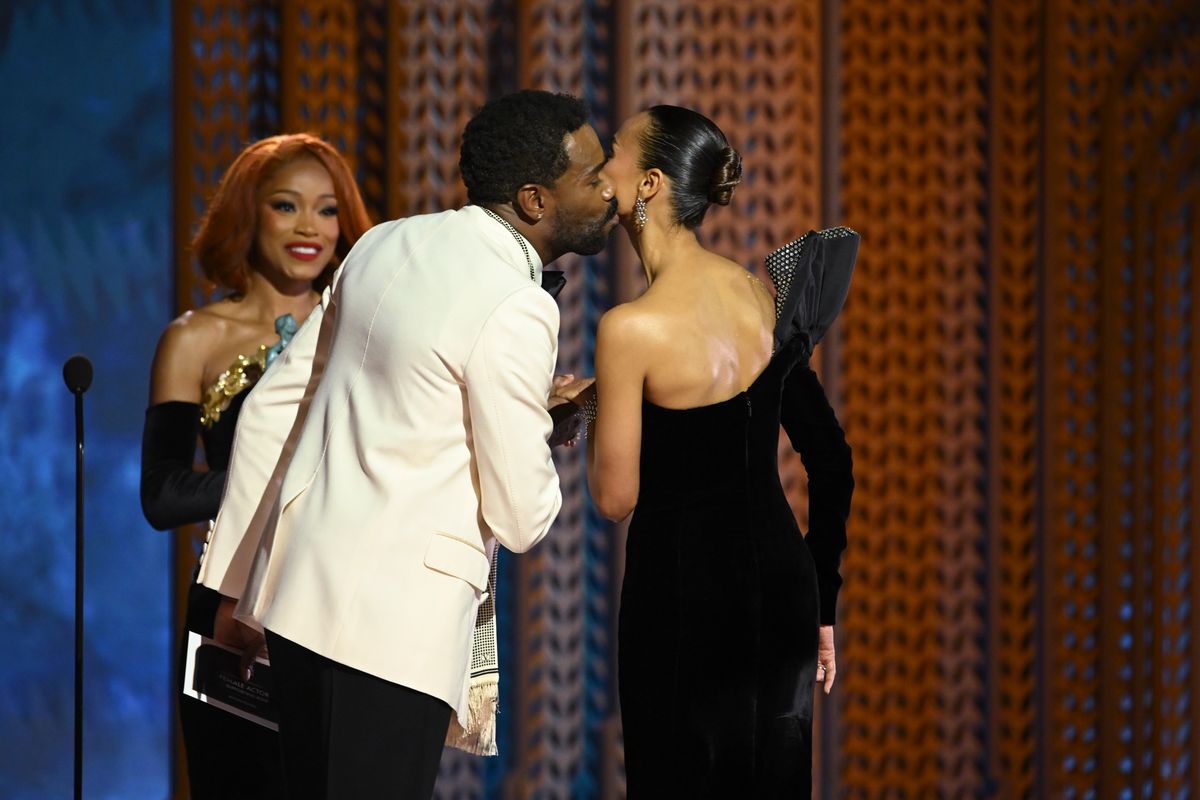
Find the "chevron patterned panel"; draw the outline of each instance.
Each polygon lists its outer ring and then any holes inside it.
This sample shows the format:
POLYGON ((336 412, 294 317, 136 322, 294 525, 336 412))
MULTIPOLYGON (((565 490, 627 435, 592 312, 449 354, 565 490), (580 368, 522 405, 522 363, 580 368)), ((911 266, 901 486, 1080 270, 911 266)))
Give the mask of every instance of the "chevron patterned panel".
MULTIPOLYGON (((516 762, 511 776, 513 797, 520 798, 572 796, 572 787, 581 773, 584 743, 584 606, 588 588, 585 583, 586 469, 581 450, 556 453, 562 483, 563 505, 548 539, 532 552, 517 559, 516 572, 520 577, 514 660, 517 671, 516 762)), ((517 4, 515 50, 519 88, 533 88, 582 94, 585 5, 578 2, 534 1, 517 4)), ((568 284, 559 298, 561 317, 559 339, 559 372, 591 373, 584 363, 583 311, 585 259, 567 255, 554 265, 568 274, 568 284)))
MULTIPOLYGON (((227 167, 246 144, 276 131, 279 118, 278 48, 279 14, 274 2, 191 0, 173 5, 174 93, 174 244, 175 310, 177 314, 206 303, 212 288, 195 267, 189 242, 211 195, 227 167)), ((177 630, 182 627, 188 589, 204 533, 199 525, 182 528, 175 541, 172 589, 177 630)), ((186 791, 182 741, 176 736, 173 796, 186 791)))
POLYGON ((1195 428, 1200 424, 1200 403, 1195 394, 1200 352, 1196 335, 1200 329, 1195 302, 1200 293, 1197 287, 1196 211, 1200 197, 1200 155, 1192 143, 1200 140, 1200 91, 1195 76, 1200 57, 1200 27, 1195 19, 1171 31, 1175 51, 1170 56, 1180 80, 1174 84, 1182 103, 1172 103, 1161 120, 1155 161, 1139 188, 1139 201, 1154 205, 1153 360, 1151 366, 1153 436, 1150 472, 1152 516, 1149 590, 1154 606, 1150 669, 1144 680, 1153 686, 1152 737, 1147 744, 1154 757, 1148 773, 1153 778, 1152 797, 1189 798, 1200 784, 1200 767, 1193 733, 1200 718, 1200 683, 1195 672, 1200 663, 1200 615, 1194 606, 1200 598, 1200 538, 1197 534, 1200 506, 1195 428))
MULTIPOLYGON (((623 792, 624 770, 619 738, 620 718, 616 692, 616 616, 624 558, 616 554, 620 530, 598 514, 587 493, 583 451, 578 452, 578 490, 582 501, 583 549, 583 653, 584 689, 582 699, 584 721, 581 768, 573 783, 574 796, 608 798, 623 792)), ((616 125, 615 17, 616 0, 585 0, 584 7, 579 93, 589 105, 597 132, 606 147, 616 125)), ((615 262, 611 248, 572 267, 568 261, 566 268, 579 278, 563 299, 565 334, 569 329, 572 357, 564 366, 577 374, 594 375, 595 332, 601 314, 614 303, 612 275, 615 262)), ((613 238, 625 235, 618 231, 613 238)))
POLYGON ((178 4, 174 13, 177 93, 174 118, 176 157, 175 171, 177 280, 176 303, 181 312, 204 302, 211 287, 204 285, 198 272, 193 268, 189 248, 191 235, 219 179, 238 152, 249 142, 275 132, 279 116, 277 65, 279 16, 272 2, 191 2, 178 4))
POLYGON ((389 108, 387 103, 389 67, 389 14, 395 13, 388 0, 362 0, 358 4, 358 34, 359 112, 358 116, 359 134, 353 151, 357 160, 357 175, 361 192, 371 220, 380 221, 393 218, 386 206, 390 176, 387 153, 389 108))
POLYGON ((855 450, 857 484, 841 611, 842 780, 848 797, 973 797, 986 792, 984 722, 987 693, 985 685, 983 562, 986 465, 983 454, 985 376, 983 372, 985 185, 985 59, 987 2, 886 2, 850 0, 842 4, 842 195, 845 224, 860 230, 864 239, 854 289, 844 314, 843 375, 846 432, 855 450))
MULTIPOLYGON (((522 586, 516 645, 518 676, 517 762, 513 776, 515 797, 600 797, 605 779, 612 775, 611 732, 616 719, 612 634, 615 589, 610 560, 613 528, 593 510, 587 494, 584 449, 557 452, 556 456, 563 482, 563 508, 548 541, 516 563, 522 586)), ((520 86, 575 94, 589 102, 593 123, 604 141, 611 133, 610 1, 536 0, 518 5, 515 30, 517 75, 520 86)), ((594 332, 600 314, 609 304, 607 293, 608 256, 565 256, 554 264, 570 278, 559 300, 561 313, 559 371, 585 375, 593 374, 594 332)))
POLYGON ((488 100, 488 37, 489 3, 484 0, 455 0, 451 2, 399 2, 387 8, 388 52, 386 92, 387 212, 392 218, 459 207, 466 199, 457 168, 460 134, 468 119, 488 100))
POLYGON ((1104 456, 1104 489, 1100 508, 1103 587, 1099 625, 1100 787, 1112 785, 1132 796, 1181 797, 1195 783, 1197 764, 1186 741, 1197 714, 1191 670, 1195 660, 1193 603, 1197 595, 1194 564, 1183 555, 1192 551, 1190 516, 1195 505, 1189 435, 1194 420, 1192 327, 1189 192, 1194 192, 1196 150, 1182 145, 1196 138, 1195 114, 1200 88, 1194 69, 1200 49, 1197 9, 1183 8, 1146 22, 1145 34, 1117 70, 1102 111, 1103 238, 1102 257, 1103 404, 1100 449, 1104 456))
POLYGON ((713 209, 701 230, 707 244, 738 262, 757 267, 768 252, 820 224, 820 3, 814 2, 781 3, 724 1, 699 3, 659 2, 630 2, 629 40, 625 53, 631 58, 626 115, 659 103, 684 105, 712 117, 743 156, 744 174, 730 207, 713 209))
POLYGON ((1153 538, 1145 534, 1153 522, 1151 453, 1155 427, 1152 406, 1153 329, 1148 304, 1153 302, 1154 267, 1151 208, 1131 202, 1119 174, 1136 156, 1126 145, 1147 135, 1142 118, 1156 116, 1165 100, 1156 88, 1129 106, 1125 79, 1149 53, 1165 24, 1179 15, 1179 4, 1059 2, 1049 4, 1046 41, 1047 104, 1056 111, 1046 118, 1045 229, 1045 374, 1044 512, 1046 573, 1044 605, 1045 712, 1043 722, 1047 796, 1153 797, 1153 756, 1147 745, 1154 736, 1153 697, 1142 678, 1153 673, 1156 616, 1164 610, 1154 601, 1153 538))
POLYGON ((340 151, 354 170, 359 140, 359 4, 351 0, 320 0, 320 2, 283 3, 281 39, 282 127, 283 132, 313 132, 323 137, 340 151))
MULTIPOLYGON (((1197 7, 1191 0, 958 0, 793 0, 418 0, 192 1, 176 5, 176 273, 181 311, 207 295, 183 247, 217 179, 242 145, 278 130, 316 129, 349 155, 376 220, 455 207, 466 200, 457 169, 460 129, 487 98, 523 86, 570 91, 587 98, 603 141, 627 115, 658 102, 691 106, 713 117, 743 154, 746 173, 730 208, 714 209, 701 235, 713 248, 754 269, 770 249, 822 224, 847 224, 864 234, 860 262, 836 350, 822 360, 838 397, 859 474, 839 633, 841 676, 833 703, 823 703, 824 797, 1184 797, 1195 793, 1200 765, 1188 737, 1200 727, 1195 521, 1199 518, 1195 371, 1198 328, 1196 125, 1197 7)), ((613 623, 623 563, 623 533, 599 519, 587 501, 581 453, 559 453, 566 502, 552 539, 532 554, 501 561, 501 636, 507 657, 501 759, 483 760, 447 751, 437 797, 623 797, 620 724, 615 701, 613 623)), ((570 280, 562 298, 561 369, 591 373, 596 320, 613 300, 634 297, 644 282, 628 248, 620 243, 601 257, 562 259, 570 280)), ((802 466, 784 452, 784 488, 803 520, 806 501, 802 466)), ((182 586, 192 561, 186 551, 176 560, 182 586)))
POLYGON ((993 369, 989 399, 989 451, 993 466, 989 476, 991 542, 989 551, 990 607, 994 616, 990 639, 996 703, 989 723, 996 749, 995 774, 1010 798, 1033 798, 1035 790, 1037 699, 1036 689, 1037 535, 1037 379, 1039 359, 1037 340, 1039 156, 1040 72, 1038 54, 1042 33, 1040 0, 1016 0, 992 5, 989 20, 993 64, 990 79, 993 128, 989 172, 991 177, 989 358, 993 369))

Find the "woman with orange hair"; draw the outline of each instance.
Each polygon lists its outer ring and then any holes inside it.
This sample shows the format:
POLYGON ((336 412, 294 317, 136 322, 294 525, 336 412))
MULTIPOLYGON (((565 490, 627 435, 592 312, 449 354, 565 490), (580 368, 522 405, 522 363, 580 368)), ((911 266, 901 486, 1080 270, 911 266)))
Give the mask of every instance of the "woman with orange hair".
MULTIPOLYGON (((247 393, 320 299, 320 291, 370 222, 349 167, 333 147, 311 134, 270 136, 247 147, 225 173, 191 245, 205 277, 228 295, 171 321, 160 339, 152 367, 149 402, 143 436, 141 499, 144 513, 154 528, 169 529, 214 518, 220 503, 238 412, 247 393), (197 438, 203 442, 208 471, 193 469, 197 438)), ((181 694, 180 712, 192 799, 282 796, 279 747, 276 733, 181 694)), ((233 629, 232 601, 195 582, 189 590, 186 629, 212 638, 215 628, 233 629)))

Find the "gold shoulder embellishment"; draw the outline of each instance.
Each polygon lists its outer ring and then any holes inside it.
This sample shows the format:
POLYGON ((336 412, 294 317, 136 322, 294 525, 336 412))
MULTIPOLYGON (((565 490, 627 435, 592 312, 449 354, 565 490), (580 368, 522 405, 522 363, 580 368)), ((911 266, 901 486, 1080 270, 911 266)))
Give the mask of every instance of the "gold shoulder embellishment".
POLYGON ((235 397, 240 393, 255 384, 265 370, 268 345, 260 345, 257 352, 251 357, 239 354, 229 369, 222 373, 205 393, 201 406, 200 422, 203 427, 210 428, 216 423, 235 397))

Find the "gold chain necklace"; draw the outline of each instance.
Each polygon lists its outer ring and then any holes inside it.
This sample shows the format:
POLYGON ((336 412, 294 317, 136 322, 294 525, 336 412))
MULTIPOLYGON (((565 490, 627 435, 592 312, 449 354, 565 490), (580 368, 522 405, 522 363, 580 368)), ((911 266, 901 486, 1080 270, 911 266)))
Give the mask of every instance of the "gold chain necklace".
POLYGON ((531 281, 537 283, 536 272, 525 239, 519 233, 508 221, 498 214, 490 209, 483 206, 479 206, 483 211, 498 222, 510 232, 521 248, 527 262, 529 269, 531 281))

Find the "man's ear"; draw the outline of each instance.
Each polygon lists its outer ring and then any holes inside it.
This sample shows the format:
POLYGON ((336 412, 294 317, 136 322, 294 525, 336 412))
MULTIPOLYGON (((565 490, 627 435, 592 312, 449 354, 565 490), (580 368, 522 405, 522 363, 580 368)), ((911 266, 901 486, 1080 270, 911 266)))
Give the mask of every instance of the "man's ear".
POLYGON ((542 219, 548 211, 548 205, 552 200, 545 188, 537 184, 526 184, 518 188, 514 202, 514 209, 523 221, 533 224, 542 219))
POLYGON ((664 186, 665 177, 659 168, 650 168, 644 175, 638 190, 638 196, 647 201, 654 197, 664 186))

